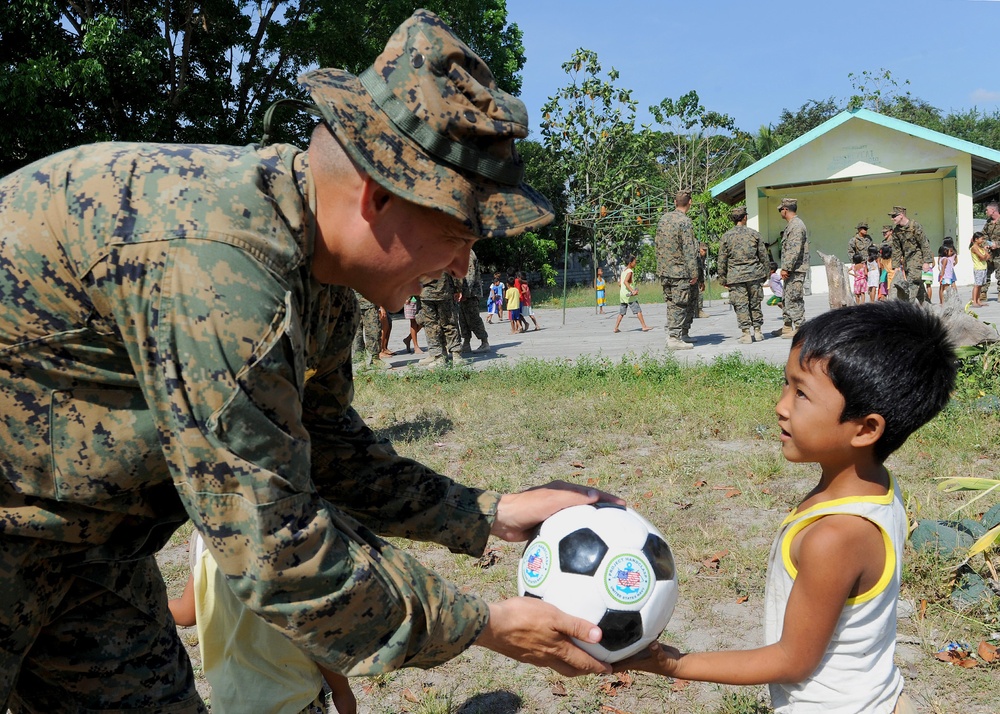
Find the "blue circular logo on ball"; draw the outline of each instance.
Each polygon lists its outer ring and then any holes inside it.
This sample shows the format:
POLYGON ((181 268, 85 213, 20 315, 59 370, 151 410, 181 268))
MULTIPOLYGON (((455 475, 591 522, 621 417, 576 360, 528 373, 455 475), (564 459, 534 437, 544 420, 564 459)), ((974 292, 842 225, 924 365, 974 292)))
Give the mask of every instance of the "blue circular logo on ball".
POLYGON ((551 568, 552 560, 551 550, 547 544, 541 541, 531 544, 522 559, 522 577, 526 588, 537 588, 546 578, 551 568))
POLYGON ((652 580, 650 570, 645 560, 638 556, 623 554, 614 558, 609 562, 604 575, 607 591, 613 600, 619 603, 630 605, 642 601, 650 591, 652 580))

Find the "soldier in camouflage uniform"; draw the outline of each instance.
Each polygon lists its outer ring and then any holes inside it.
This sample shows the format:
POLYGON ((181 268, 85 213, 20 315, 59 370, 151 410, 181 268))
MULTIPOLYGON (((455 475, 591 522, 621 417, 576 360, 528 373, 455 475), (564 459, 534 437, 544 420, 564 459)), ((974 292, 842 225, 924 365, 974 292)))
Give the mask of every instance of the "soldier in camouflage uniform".
POLYGON ((749 344, 755 339, 761 342, 764 338, 762 331, 763 315, 761 308, 763 297, 762 282, 767 279, 770 260, 761 234, 747 226, 747 214, 745 206, 736 206, 731 211, 731 216, 736 225, 720 238, 718 261, 718 276, 720 283, 728 287, 730 303, 734 308, 742 335, 738 341, 742 344, 749 344))
POLYGON ((863 221, 858 223, 856 228, 857 234, 849 241, 848 250, 848 261, 850 262, 855 254, 861 254, 867 261, 868 250, 873 244, 872 238, 868 234, 869 225, 863 221))
POLYGON ((553 217, 548 202, 523 182, 513 139, 527 135, 527 115, 522 102, 498 89, 484 63, 433 14, 419 10, 400 27, 362 78, 324 68, 300 77, 322 117, 306 153, 290 145, 236 147, 113 143, 80 147, 45 158, 0 180, 0 467, 0 707, 25 711, 205 712, 171 617, 154 555, 189 517, 240 600, 318 663, 334 671, 358 675, 445 662, 474 643, 570 674, 611 671, 572 644, 571 637, 597 642, 600 630, 537 599, 515 598, 492 604, 451 584, 375 534, 433 541, 460 553, 481 554, 490 534, 521 541, 537 523, 561 508, 602 497, 592 490, 560 484, 509 496, 467 487, 404 457, 376 438, 352 407, 351 346, 358 319, 353 286, 376 304, 397 308, 429 276, 466 274, 470 244, 482 237, 502 238, 544 225, 553 217), (410 121, 391 124, 385 106, 410 121))
POLYGON ((805 320, 804 309, 804 285, 806 273, 809 269, 809 253, 808 234, 805 224, 797 215, 797 200, 783 197, 777 211, 788 222, 782 234, 781 257, 779 262, 784 291, 783 302, 783 327, 774 331, 772 335, 790 339, 805 320))
POLYGON ((420 311, 417 318, 419 324, 423 325, 427 339, 426 356, 416 363, 421 366, 431 367, 445 364, 449 357, 456 366, 466 362, 461 356, 461 342, 456 301, 461 299, 460 289, 451 275, 445 273, 439 278, 424 285, 420 294, 420 311))
POLYGON ((692 341, 688 334, 697 306, 696 294, 699 279, 698 260, 699 243, 695 238, 692 221, 686 216, 691 204, 691 191, 682 190, 675 195, 675 211, 664 213, 658 224, 655 240, 655 249, 657 261, 657 274, 661 281, 667 312, 667 331, 666 348, 670 350, 683 350, 692 349, 692 341))
POLYGON ((488 352, 490 348, 487 331, 481 316, 481 301, 483 297, 482 284, 479 261, 473 249, 470 253, 469 269, 462 283, 461 290, 461 300, 458 304, 461 335, 463 340, 461 348, 462 353, 471 351, 478 353, 488 352), (480 345, 473 350, 471 346, 471 340, 473 333, 480 341, 480 345))
POLYGON ((360 325, 355 335, 353 346, 353 355, 355 360, 361 360, 364 365, 370 366, 383 364, 380 357, 380 349, 382 333, 381 315, 384 311, 355 290, 354 294, 358 301, 358 308, 360 315, 360 325))
POLYGON ((986 209, 987 221, 981 229, 985 236, 985 244, 990 256, 986 261, 987 266, 985 281, 980 291, 980 302, 986 303, 988 288, 993 274, 997 275, 998 286, 1000 286, 1000 206, 996 201, 992 201, 987 204, 986 209))
POLYGON ((922 227, 918 222, 908 219, 905 207, 894 206, 889 215, 892 219, 894 226, 891 238, 893 267, 898 271, 901 267, 905 273, 908 289, 905 297, 897 292, 901 298, 921 303, 930 302, 922 276, 922 272, 933 268, 934 256, 922 227))

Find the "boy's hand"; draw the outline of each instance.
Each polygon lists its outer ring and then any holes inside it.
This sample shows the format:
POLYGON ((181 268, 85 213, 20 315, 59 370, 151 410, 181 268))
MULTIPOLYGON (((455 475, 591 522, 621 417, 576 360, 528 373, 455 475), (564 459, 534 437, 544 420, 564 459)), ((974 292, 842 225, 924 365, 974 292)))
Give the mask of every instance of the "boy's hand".
POLYGON ((612 664, 614 673, 629 670, 638 670, 666 676, 675 676, 677 665, 682 655, 677 649, 654 641, 645 649, 630 657, 612 664))
POLYGON ((570 506, 591 504, 600 501, 610 502, 622 505, 626 504, 623 500, 613 495, 591 488, 562 481, 554 481, 548 484, 530 489, 519 493, 502 495, 497 510, 497 515, 491 530, 491 534, 509 542, 517 542, 527 540, 531 531, 543 521, 556 512, 570 506))

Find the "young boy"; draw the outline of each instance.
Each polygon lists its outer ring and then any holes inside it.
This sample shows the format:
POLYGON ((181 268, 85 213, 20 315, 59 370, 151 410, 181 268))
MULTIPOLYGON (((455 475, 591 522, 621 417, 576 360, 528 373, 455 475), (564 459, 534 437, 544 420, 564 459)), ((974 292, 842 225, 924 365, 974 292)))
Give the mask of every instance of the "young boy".
POLYGON ((511 325, 511 334, 519 333, 521 320, 520 309, 520 289, 514 285, 515 278, 508 278, 508 287, 505 294, 506 304, 508 315, 511 325))
POLYGON ((769 285, 772 295, 767 301, 767 305, 773 305, 782 306, 783 302, 783 285, 777 263, 771 260, 770 265, 770 270, 769 285))
POLYGON ((882 463, 915 430, 935 416, 947 402, 957 373, 954 353, 940 319, 904 301, 884 301, 835 309, 806 322, 794 337, 785 370, 784 387, 776 407, 782 452, 790 462, 818 462, 821 472, 819 483, 784 521, 770 553, 765 601, 765 647, 749 650, 681 654, 676 648, 654 644, 645 653, 616 665, 617 669, 639 668, 678 678, 742 685, 770 683, 772 705, 778 714, 813 712, 888 714, 914 711, 903 691, 902 677, 893 660, 902 552, 909 527, 899 488, 882 463))
POLYGON ((539 326, 531 304, 531 297, 530 288, 526 280, 526 276, 524 272, 518 272, 519 285, 519 289, 521 296, 521 321, 525 332, 527 329, 526 317, 530 317, 534 325, 534 330, 538 330, 539 326))

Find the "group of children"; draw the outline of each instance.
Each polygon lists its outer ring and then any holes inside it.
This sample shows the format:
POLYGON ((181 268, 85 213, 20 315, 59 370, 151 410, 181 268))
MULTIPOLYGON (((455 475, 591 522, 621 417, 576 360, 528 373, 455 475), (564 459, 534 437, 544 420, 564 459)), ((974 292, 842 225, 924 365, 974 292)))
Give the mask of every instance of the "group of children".
POLYGON ((498 271, 494 275, 487 301, 487 322, 493 324, 493 316, 497 316, 499 321, 503 321, 503 313, 507 312, 512 334, 527 331, 528 327, 527 318, 531 319, 535 330, 540 329, 531 304, 531 292, 524 272, 518 272, 513 276, 508 276, 508 282, 506 286, 501 280, 501 275, 498 271))
MULTIPOLYGON (((857 253, 853 257, 853 266, 849 268, 849 274, 852 280, 853 292, 857 304, 880 301, 887 299, 896 272, 892 264, 892 247, 886 243, 879 247, 869 246, 867 257, 857 253)), ((957 261, 957 253, 952 237, 945 237, 931 270, 922 271, 919 279, 924 283, 928 297, 932 298, 935 282, 938 286, 939 303, 943 303, 948 291, 957 289, 955 268, 957 261)), ((974 268, 976 263, 975 236, 969 248, 972 248, 974 268)), ((978 306, 978 288, 974 288, 973 304, 978 306)))

